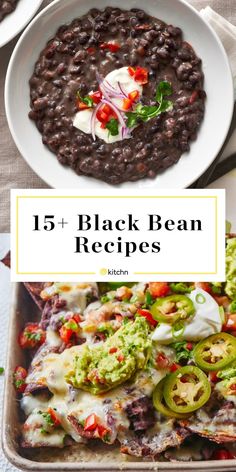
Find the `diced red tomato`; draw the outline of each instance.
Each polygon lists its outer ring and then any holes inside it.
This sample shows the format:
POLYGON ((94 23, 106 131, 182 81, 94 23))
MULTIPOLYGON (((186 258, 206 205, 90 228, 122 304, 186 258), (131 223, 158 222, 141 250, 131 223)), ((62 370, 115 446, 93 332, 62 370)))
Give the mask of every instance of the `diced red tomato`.
POLYGON ((124 110, 128 110, 132 107, 133 103, 131 99, 127 98, 126 98, 124 99, 123 100, 122 107, 124 110))
POLYGON ((14 383, 15 389, 16 387, 17 392, 22 393, 24 393, 27 384, 26 384, 25 380, 27 376, 27 372, 26 369, 20 366, 17 366, 14 371, 13 377, 14 383))
POLYGON ((71 329, 66 328, 66 326, 64 325, 60 328, 59 333, 59 334, 63 342, 65 342, 67 344, 70 340, 71 337, 73 333, 73 330, 71 329))
POLYGON ((137 68, 129 67, 128 66, 128 71, 131 76, 133 77, 136 82, 142 85, 144 85, 148 83, 148 70, 139 66, 137 68))
POLYGON ((190 105, 194 103, 198 97, 199 93, 198 89, 197 91, 196 89, 191 95, 189 99, 189 103, 190 105))
POLYGON ((76 104, 77 109, 82 110, 89 109, 90 107, 85 103, 78 98, 77 97, 76 104))
POLYGON ((73 315, 73 319, 77 324, 81 322, 82 320, 80 316, 81 315, 75 314, 73 315))
POLYGON ((88 54, 92 54, 91 55, 95 53, 96 51, 97 50, 93 47, 91 47, 87 48, 87 50, 88 54))
POLYGON ((180 368, 182 366, 178 365, 180 364, 174 363, 170 366, 170 371, 173 372, 174 372, 180 368))
POLYGON ((134 68, 130 66, 128 67, 128 71, 131 77, 132 76, 133 77, 135 73, 135 68, 134 68))
POLYGON ((128 98, 133 102, 137 100, 138 100, 138 99, 140 95, 140 94, 138 90, 135 90, 133 91, 128 94, 128 98))
POLYGON ((209 283, 207 282, 195 282, 195 287, 199 288, 209 293, 211 293, 211 287, 209 283))
POLYGON ((164 282, 150 282, 149 285, 149 291, 152 297, 156 298, 157 297, 163 297, 167 295, 169 291, 169 287, 168 283, 164 282))
POLYGON ((214 452, 211 458, 214 460, 224 460, 235 459, 236 456, 232 453, 226 449, 225 449, 221 448, 223 449, 218 449, 215 451, 214 452))
POLYGON ((110 347, 109 353, 112 353, 110 354, 115 353, 116 353, 118 349, 117 347, 112 347, 111 349, 110 347))
POLYGON ((109 42, 105 42, 100 44, 100 49, 107 49, 111 52, 116 52, 122 47, 117 43, 109 42))
POLYGON ((236 314, 230 314, 228 317, 227 322, 224 326, 224 328, 223 326, 224 331, 236 331, 236 314))
POLYGON ((216 383, 220 380, 219 379, 217 376, 217 371, 212 371, 210 372, 209 373, 209 378, 212 383, 216 383))
POLYGON ((102 438, 108 433, 111 431, 104 426, 100 424, 99 424, 97 428, 98 434, 99 437, 102 438))
POLYGON ((124 355, 123 354, 119 354, 117 357, 117 359, 119 362, 123 362, 125 359, 124 355))
POLYGON ((193 344, 189 342, 186 344, 186 346, 187 350, 191 351, 193 348, 193 344))
POLYGON ((98 424, 98 418, 96 414, 91 414, 86 418, 84 427, 84 431, 93 431, 97 428, 98 424))
POLYGON ((168 359, 164 353, 160 352, 160 354, 159 352, 156 358, 156 362, 157 366, 161 369, 165 369, 169 367, 169 361, 168 359))
POLYGON ((153 318, 149 310, 139 309, 137 310, 137 314, 146 318, 150 325, 155 327, 157 325, 157 321, 153 318))
POLYGON ((24 349, 32 349, 39 346, 45 342, 46 336, 46 332, 42 329, 39 327, 38 323, 29 323, 20 334, 19 337, 19 343, 21 348, 24 349))
POLYGON ((93 100, 93 102, 97 104, 100 103, 101 99, 102 101, 102 93, 99 91, 95 91, 97 92, 92 93, 89 95, 93 100))
POLYGON ((50 408, 48 408, 48 412, 50 415, 55 427, 59 426, 61 423, 56 414, 56 411, 54 409, 50 408))
POLYGON ((96 116, 99 121, 101 122, 101 128, 106 128, 106 125, 108 121, 112 118, 118 119, 117 118, 117 116, 113 109, 107 104, 104 104, 98 111, 96 116))

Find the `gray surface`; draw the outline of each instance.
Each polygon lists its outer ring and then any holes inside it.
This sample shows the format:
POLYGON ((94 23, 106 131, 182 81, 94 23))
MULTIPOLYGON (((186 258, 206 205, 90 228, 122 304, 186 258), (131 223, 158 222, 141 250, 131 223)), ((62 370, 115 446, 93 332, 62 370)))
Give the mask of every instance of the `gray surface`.
MULTIPOLYGON (((13 49, 16 44, 17 38, 0 50, 0 232, 9 232, 9 210, 10 188, 48 188, 46 184, 35 174, 25 162, 18 151, 11 137, 5 116, 4 103, 4 84, 7 66, 13 49)), ((216 11, 222 15, 232 23, 236 25, 236 0, 189 0, 189 2, 199 10, 208 5, 212 6, 216 11)), ((43 6, 49 4, 51 0, 44 0, 43 6)), ((120 4, 125 6, 125 0, 121 0, 120 4)))

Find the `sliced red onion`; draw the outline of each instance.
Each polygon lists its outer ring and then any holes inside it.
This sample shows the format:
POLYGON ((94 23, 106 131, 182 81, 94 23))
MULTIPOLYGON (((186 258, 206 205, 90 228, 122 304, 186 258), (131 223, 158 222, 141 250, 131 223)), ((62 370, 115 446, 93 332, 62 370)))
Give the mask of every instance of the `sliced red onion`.
POLYGON ((93 110, 90 120, 90 128, 92 136, 94 141, 96 140, 95 130, 95 126, 96 116, 98 111, 101 107, 102 106, 102 102, 100 102, 93 110))
POLYGON ((117 84, 118 82, 118 86, 122 94, 127 98, 128 96, 128 94, 126 93, 121 85, 121 84, 118 80, 117 84))

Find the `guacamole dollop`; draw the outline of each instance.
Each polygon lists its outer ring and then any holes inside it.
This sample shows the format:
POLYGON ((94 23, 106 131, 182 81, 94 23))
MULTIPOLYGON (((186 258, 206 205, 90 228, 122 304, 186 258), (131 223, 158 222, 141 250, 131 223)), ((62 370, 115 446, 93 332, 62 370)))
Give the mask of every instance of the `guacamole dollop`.
POLYGON ((151 340, 149 336, 149 327, 147 321, 142 317, 138 317, 133 321, 124 322, 120 328, 101 345, 88 346, 88 345, 82 347, 78 356, 76 356, 74 363, 74 370, 68 374, 66 378, 67 382, 76 387, 90 392, 96 395, 109 390, 119 385, 128 380, 135 374, 137 370, 145 368, 151 352, 151 340))
POLYGON ((236 297, 236 238, 232 238, 227 240, 226 253, 226 282, 225 291, 228 296, 233 299, 235 299, 236 297))

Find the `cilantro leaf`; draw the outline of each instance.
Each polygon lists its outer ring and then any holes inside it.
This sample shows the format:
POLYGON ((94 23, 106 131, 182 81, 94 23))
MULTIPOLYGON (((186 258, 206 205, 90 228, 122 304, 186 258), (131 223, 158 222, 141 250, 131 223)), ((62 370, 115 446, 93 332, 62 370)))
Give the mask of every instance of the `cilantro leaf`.
POLYGON ((126 114, 127 120, 126 124, 128 128, 134 127, 140 121, 145 122, 155 117, 164 112, 172 110, 173 106, 173 102, 169 100, 165 100, 164 97, 172 94, 173 92, 172 87, 170 83, 165 81, 161 81, 157 87, 155 98, 158 104, 149 106, 139 103, 133 112, 127 112, 126 114))
POLYGON ((155 97, 156 101, 160 103, 162 101, 163 97, 164 96, 168 96, 172 94, 173 92, 172 87, 170 83, 166 81, 161 81, 158 85, 156 91, 156 95, 155 97))
POLYGON ((137 113, 129 112, 126 113, 127 120, 126 124, 128 128, 131 128, 137 125, 138 121, 138 118, 137 113))
POLYGON ((114 118, 112 118, 106 123, 106 127, 109 131, 112 136, 117 136, 119 133, 119 129, 118 124, 119 126, 118 120, 114 118))
POLYGON ((5 370, 4 369, 3 367, 0 367, 0 375, 3 375, 5 370))
POLYGON ((171 290, 176 293, 191 293, 194 287, 189 286, 186 284, 182 282, 177 282, 179 283, 171 283, 170 286, 171 290))
POLYGON ((171 344, 171 347, 175 349, 176 353, 176 358, 177 362, 182 361, 180 360, 186 361, 190 359, 192 359, 192 350, 187 349, 187 344, 189 344, 185 341, 181 341, 183 342, 178 342, 171 344))
POLYGON ((77 93, 77 97, 79 98, 81 102, 85 103, 89 108, 93 107, 94 103, 93 98, 88 95, 84 97, 81 96, 79 90, 77 93))

